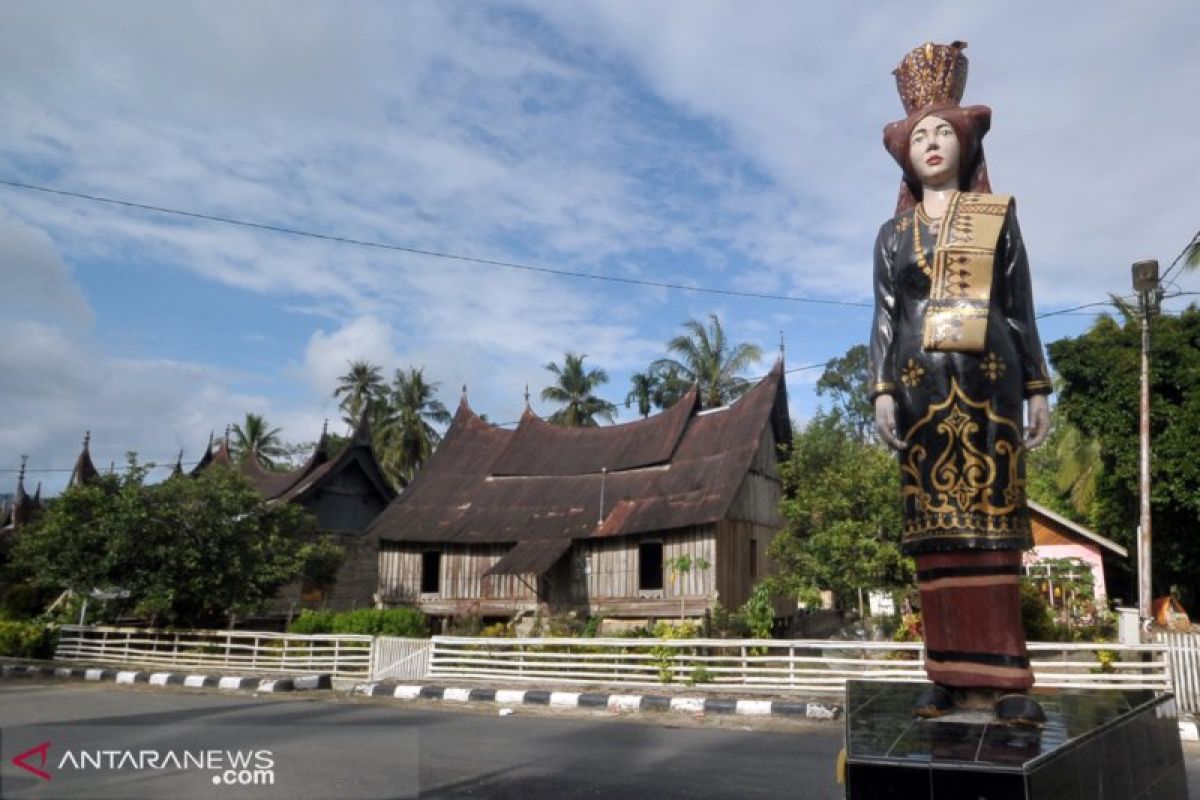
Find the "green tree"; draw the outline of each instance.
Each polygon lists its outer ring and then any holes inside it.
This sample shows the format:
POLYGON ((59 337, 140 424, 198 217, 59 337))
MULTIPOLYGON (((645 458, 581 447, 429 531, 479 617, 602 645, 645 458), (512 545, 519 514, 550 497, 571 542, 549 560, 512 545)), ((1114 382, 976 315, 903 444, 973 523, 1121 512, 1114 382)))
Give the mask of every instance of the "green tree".
POLYGON ((722 406, 738 398, 750 388, 751 383, 740 373, 763 358, 761 348, 751 343, 729 344, 717 314, 710 314, 707 327, 699 320, 691 319, 684 323, 685 333, 675 337, 667 345, 668 351, 677 357, 655 361, 654 367, 659 370, 674 370, 686 384, 698 384, 702 406, 709 408, 722 406))
POLYGON ((439 383, 428 383, 424 378, 423 367, 410 366, 408 370, 396 370, 386 403, 382 408, 376 444, 379 451, 382 465, 394 481, 401 485, 410 481, 429 457, 442 438, 433 424, 447 424, 452 417, 443 403, 435 397, 439 383))
POLYGON ((786 525, 768 549, 780 570, 771 580, 782 592, 813 602, 821 589, 832 589, 843 605, 848 598, 857 597, 861 609, 863 590, 907 586, 913 581, 912 563, 899 549, 902 520, 898 473, 895 458, 881 446, 860 441, 854 431, 837 415, 819 414, 794 438, 791 456, 780 468, 786 496, 779 507, 786 525))
POLYGON ((238 460, 254 457, 266 468, 275 468, 277 459, 287 456, 287 447, 280 438, 281 429, 270 427, 264 416, 252 413, 246 413, 243 423, 232 425, 230 448, 231 455, 238 460))
POLYGON ((352 429, 356 426, 364 411, 386 403, 387 387, 383 377, 382 368, 365 360, 349 361, 349 370, 339 378, 333 396, 342 399, 339 406, 343 413, 343 421, 352 429))
POLYGON ((678 365, 659 365, 651 365, 650 372, 655 375, 656 383, 652 399, 653 404, 660 409, 665 409, 679 402, 693 385, 679 372, 678 365))
POLYGON ((615 418, 617 410, 615 405, 594 395, 597 387, 608 382, 608 374, 601 368, 586 370, 583 363, 588 355, 566 352, 562 366, 551 361, 544 367, 556 377, 555 383, 543 389, 540 396, 543 400, 558 403, 563 406, 549 417, 549 422, 568 427, 597 427, 597 416, 611 423, 615 418))
POLYGON ((631 388, 625 399, 624 404, 627 409, 633 404, 637 404, 638 412, 643 418, 648 417, 655 403, 656 392, 658 392, 661 380, 660 376, 651 368, 644 373, 636 372, 631 375, 631 388))
POLYGON ((831 396, 834 401, 834 412, 844 420, 860 441, 874 441, 874 409, 869 397, 869 355, 866 345, 854 345, 842 357, 830 359, 816 385, 816 391, 819 396, 831 396))
POLYGON ((22 530, 13 548, 13 563, 38 586, 86 592, 96 589, 122 589, 128 592, 127 610, 150 619, 153 624, 202 627, 225 625, 231 613, 246 614, 261 608, 280 587, 300 577, 311 548, 301 540, 311 535, 316 522, 302 508, 288 504, 268 504, 237 471, 215 467, 190 480, 169 480, 154 486, 145 485, 146 469, 132 458, 123 476, 103 476, 93 484, 71 487, 32 525, 22 530))
MULTIPOLYGON (((1173 586, 1180 588, 1185 606, 1200 600, 1200 539, 1194 535, 1200 516, 1200 459, 1196 459, 1196 432, 1200 430, 1200 310, 1193 305, 1177 316, 1161 315, 1154 318, 1151 363, 1151 395, 1153 547, 1154 594, 1163 595, 1173 586)), ((1100 468, 1097 474, 1091 519, 1100 533, 1132 549, 1139 517, 1139 451, 1140 323, 1132 314, 1122 313, 1122 321, 1103 315, 1086 334, 1053 342, 1047 348, 1063 384, 1057 407, 1084 436, 1098 440, 1100 468)))
POLYGON ((1051 411, 1051 433, 1043 445, 1028 454, 1026 467, 1028 496, 1033 500, 1064 516, 1082 524, 1092 526, 1096 483, 1101 467, 1099 441, 1085 435, 1067 421, 1063 413, 1056 405, 1051 411))

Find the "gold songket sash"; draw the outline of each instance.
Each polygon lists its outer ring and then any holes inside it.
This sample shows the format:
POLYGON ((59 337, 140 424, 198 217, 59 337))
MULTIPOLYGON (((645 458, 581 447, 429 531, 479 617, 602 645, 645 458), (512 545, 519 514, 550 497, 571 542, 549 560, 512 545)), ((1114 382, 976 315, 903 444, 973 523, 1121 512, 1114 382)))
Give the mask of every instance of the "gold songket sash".
POLYGON ((986 335, 995 257, 1006 214, 1012 201, 1010 195, 1001 195, 958 192, 952 196, 942 220, 935 249, 930 296, 925 318, 923 345, 926 350, 980 353, 985 349, 986 335))

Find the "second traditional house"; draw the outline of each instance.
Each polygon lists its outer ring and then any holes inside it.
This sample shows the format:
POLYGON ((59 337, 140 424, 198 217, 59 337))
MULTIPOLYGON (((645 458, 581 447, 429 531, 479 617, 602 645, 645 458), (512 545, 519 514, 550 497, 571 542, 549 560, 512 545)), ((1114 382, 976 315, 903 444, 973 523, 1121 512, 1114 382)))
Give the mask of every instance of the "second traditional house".
POLYGON ((413 481, 373 523, 368 534, 379 541, 379 596, 382 603, 414 605, 432 616, 511 617, 523 611, 566 612, 621 618, 699 616, 718 603, 736 609, 768 570, 767 548, 782 525, 777 510, 781 494, 778 464, 792 437, 781 361, 767 376, 730 406, 701 410, 695 389, 662 414, 628 424, 591 428, 568 428, 549 424, 527 409, 515 431, 499 428, 480 419, 463 399, 440 446, 413 481))

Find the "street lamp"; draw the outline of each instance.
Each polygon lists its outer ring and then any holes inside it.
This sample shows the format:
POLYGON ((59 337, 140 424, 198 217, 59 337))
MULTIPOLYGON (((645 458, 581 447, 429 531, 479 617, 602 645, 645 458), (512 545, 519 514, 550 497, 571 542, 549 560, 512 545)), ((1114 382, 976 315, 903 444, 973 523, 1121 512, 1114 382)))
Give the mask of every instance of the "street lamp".
POLYGON ((1138 294, 1141 317, 1141 376, 1140 399, 1140 521, 1137 538, 1139 613, 1143 620, 1150 621, 1152 614, 1150 469, 1150 397, 1149 366, 1150 322, 1151 314, 1159 299, 1159 266, 1157 260, 1141 260, 1132 265, 1133 288, 1138 294))

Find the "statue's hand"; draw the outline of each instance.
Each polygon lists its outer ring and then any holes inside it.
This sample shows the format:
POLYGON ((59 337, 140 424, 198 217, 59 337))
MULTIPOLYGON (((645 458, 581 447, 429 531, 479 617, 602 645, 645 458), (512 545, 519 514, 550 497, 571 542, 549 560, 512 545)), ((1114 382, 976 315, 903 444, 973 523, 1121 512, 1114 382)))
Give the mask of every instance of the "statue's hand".
POLYGON ((896 427, 895 398, 888 394, 881 394, 874 400, 875 420, 876 430, 881 439, 895 450, 902 450, 906 448, 906 444, 899 438, 896 427))
POLYGON ((1027 416, 1028 420, 1025 443, 1026 447, 1030 449, 1038 447, 1045 441, 1050 431, 1050 410, 1047 396, 1043 394, 1036 394, 1029 397, 1027 403, 1027 416))

